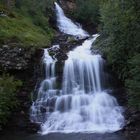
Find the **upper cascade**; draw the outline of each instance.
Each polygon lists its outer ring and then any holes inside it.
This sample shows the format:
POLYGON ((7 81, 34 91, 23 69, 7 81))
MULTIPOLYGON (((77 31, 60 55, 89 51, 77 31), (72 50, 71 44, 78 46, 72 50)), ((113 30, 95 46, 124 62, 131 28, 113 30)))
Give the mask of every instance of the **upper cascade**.
POLYGON ((84 31, 80 25, 77 25, 72 22, 72 20, 66 17, 61 7, 55 2, 56 12, 57 18, 57 22, 59 30, 64 33, 67 34, 75 36, 79 38, 84 38, 89 36, 89 34, 85 31, 84 31))

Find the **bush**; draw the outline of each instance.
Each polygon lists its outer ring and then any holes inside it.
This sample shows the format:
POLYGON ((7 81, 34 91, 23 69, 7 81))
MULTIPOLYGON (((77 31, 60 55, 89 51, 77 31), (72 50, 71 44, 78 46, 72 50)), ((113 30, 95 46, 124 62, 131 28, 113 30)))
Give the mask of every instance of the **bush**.
POLYGON ((100 13, 101 11, 101 15, 102 29, 101 33, 103 33, 106 35, 105 40, 108 40, 107 44, 104 44, 107 57, 108 61, 112 67, 113 71, 114 71, 118 74, 119 78, 123 81, 129 76, 129 65, 128 60, 134 56, 135 56, 135 53, 139 51, 139 43, 140 45, 139 36, 140 36, 139 31, 139 15, 137 12, 137 6, 135 2, 130 0, 131 1, 125 1, 125 3, 121 3, 123 2, 119 0, 114 1, 110 0, 102 3, 100 13))
POLYGON ((22 85, 21 81, 17 80, 15 80, 13 76, 10 76, 6 74, 3 74, 0 78, 0 125, 4 125, 8 120, 8 118, 10 115, 12 111, 16 106, 17 108, 18 102, 16 98, 16 94, 18 87, 22 85))
POLYGON ((97 42, 97 47, 102 50, 105 54, 108 62, 113 71, 118 75, 119 79, 123 82, 125 86, 128 91, 128 102, 130 106, 140 107, 140 87, 139 89, 140 81, 140 72, 139 74, 140 66, 140 34, 140 28, 139 24, 140 12, 140 4, 138 1, 130 0, 123 1, 119 0, 113 0, 115 1, 109 0, 105 1, 103 0, 100 5, 100 11, 101 19, 100 32, 101 36, 97 42))
POLYGON ((74 18, 75 16, 78 20, 83 21, 86 23, 86 22, 96 25, 99 23, 99 0, 76 0, 76 8, 73 12, 74 18))
POLYGON ((129 72, 129 76, 127 80, 126 81, 126 86, 128 90, 128 97, 129 105, 133 106, 140 109, 140 53, 138 54, 137 54, 129 60, 129 67, 130 71, 129 72))

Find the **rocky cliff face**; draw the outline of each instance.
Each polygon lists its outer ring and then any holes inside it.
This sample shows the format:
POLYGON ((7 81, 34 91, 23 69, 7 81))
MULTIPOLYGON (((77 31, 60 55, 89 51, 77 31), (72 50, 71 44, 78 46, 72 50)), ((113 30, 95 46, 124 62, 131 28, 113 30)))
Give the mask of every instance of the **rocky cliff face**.
POLYGON ((28 69, 28 66, 30 62, 30 60, 33 54, 32 53, 30 50, 31 49, 25 49, 22 47, 18 46, 15 44, 14 46, 8 45, 2 45, 2 47, 0 47, 0 70, 2 71, 6 70, 4 71, 11 71, 18 70, 16 71, 24 70, 28 69))
POLYGON ((35 86, 38 81, 40 80, 42 76, 40 70, 40 62, 43 52, 43 50, 41 49, 37 49, 35 50, 30 47, 26 48, 22 46, 23 45, 16 43, 12 43, 14 44, 10 44, 2 45, 0 47, 0 74, 5 73, 9 73, 9 74, 14 76, 15 78, 20 80, 23 84, 21 88, 18 92, 17 94, 17 98, 19 102, 19 106, 12 112, 9 123, 7 123, 6 128, 18 129, 22 129, 27 127, 30 123, 29 118, 29 110, 31 103, 31 93, 35 90, 35 86))
POLYGON ((60 2, 61 4, 63 9, 67 12, 71 12, 76 9, 76 0, 61 0, 60 2))

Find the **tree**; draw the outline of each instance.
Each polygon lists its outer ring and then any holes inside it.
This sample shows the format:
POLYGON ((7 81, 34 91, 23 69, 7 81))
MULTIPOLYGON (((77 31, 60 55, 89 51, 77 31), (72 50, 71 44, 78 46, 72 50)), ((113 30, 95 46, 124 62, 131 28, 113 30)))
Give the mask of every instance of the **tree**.
POLYGON ((124 83, 125 87, 128 89, 129 97, 129 105, 134 105, 136 108, 136 106, 140 108, 140 103, 138 102, 140 99, 140 90, 138 86, 140 82, 139 68, 140 62, 140 31, 139 21, 140 17, 140 2, 139 4, 137 0, 103 0, 100 6, 101 22, 101 35, 102 37, 100 41, 106 43, 99 43, 104 45, 100 46, 105 53, 106 53, 107 59, 112 69, 124 83))

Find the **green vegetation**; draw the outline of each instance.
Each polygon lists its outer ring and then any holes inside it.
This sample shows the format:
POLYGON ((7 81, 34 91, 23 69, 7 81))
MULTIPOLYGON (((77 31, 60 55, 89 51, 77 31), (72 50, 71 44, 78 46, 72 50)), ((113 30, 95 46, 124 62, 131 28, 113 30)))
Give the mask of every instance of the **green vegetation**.
POLYGON ((96 25, 96 27, 99 23, 99 0, 76 0, 76 9, 72 12, 74 13, 72 13, 75 18, 85 23, 88 22, 90 24, 96 25))
POLYGON ((14 77, 7 75, 3 74, 0 78, 0 128, 2 124, 3 126, 8 120, 8 118, 14 108, 18 105, 18 100, 17 102, 16 96, 17 88, 22 85, 21 81, 17 80, 14 79, 14 77))
POLYGON ((4 11, 4 14, 8 15, 6 16, 1 16, 0 19, 0 42, 9 42, 14 40, 15 41, 24 44, 23 46, 31 46, 29 45, 35 46, 42 47, 40 46, 45 46, 49 44, 53 36, 53 32, 54 32, 51 28, 48 23, 48 18, 46 13, 45 12, 45 7, 47 7, 47 4, 45 0, 43 0, 39 4, 37 0, 30 1, 32 0, 15 0, 17 1, 13 1, 14 5, 13 7, 9 9, 5 2, 2 3, 1 1, 0 6, 0 11, 4 11))
MULTIPOLYGON (((48 0, 40 0, 42 1, 34 0, 0 0, 0 47, 2 43, 3 44, 16 43, 18 48, 18 46, 29 47, 35 48, 39 47, 43 47, 49 45, 53 37, 54 31, 50 26, 49 23, 49 17, 51 12, 51 8, 53 3, 53 0, 52 1, 48 0), (17 45, 20 44, 22 45, 17 45)), ((1 131, 1 126, 5 125, 7 122, 10 116, 12 111, 16 108, 18 104, 18 100, 16 97, 18 92, 18 88, 22 85, 21 81, 17 80, 14 79, 14 77, 6 74, 1 75, 0 73, 0 129, 1 131)))
POLYGON ((140 53, 138 54, 137 54, 128 61, 129 63, 129 78, 126 79, 125 84, 128 90, 129 94, 128 99, 129 97, 129 104, 135 107, 138 107, 140 110, 140 53))
POLYGON ((100 33, 101 35, 97 43, 97 47, 102 50, 105 54, 107 58, 109 64, 112 68, 112 69, 124 83, 124 84, 128 90, 128 102, 130 106, 132 106, 140 108, 140 76, 139 72, 140 68, 140 20, 139 22, 140 16, 140 3, 136 0, 113 0, 115 1, 109 0, 103 0, 100 5, 100 17, 101 15, 100 33))
POLYGON ((73 13, 76 18, 92 24, 98 26, 98 31, 100 34, 100 36, 97 41, 95 47, 101 51, 106 57, 109 65, 112 69, 118 76, 119 78, 124 84, 128 92, 128 105, 131 106, 135 107, 140 109, 140 3, 136 0, 99 0, 101 1, 95 0, 76 0, 77 6, 76 4, 77 8, 73 13))
POLYGON ((47 44, 50 43, 51 36, 50 32, 49 34, 42 29, 33 24, 31 20, 29 18, 21 17, 12 18, 8 17, 5 17, 0 19, 0 29, 1 27, 0 34, 0 40, 1 42, 5 42, 9 40, 15 40, 28 46, 29 45, 42 46, 47 44))

